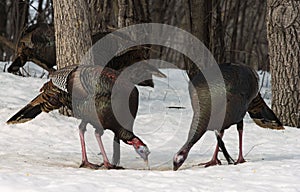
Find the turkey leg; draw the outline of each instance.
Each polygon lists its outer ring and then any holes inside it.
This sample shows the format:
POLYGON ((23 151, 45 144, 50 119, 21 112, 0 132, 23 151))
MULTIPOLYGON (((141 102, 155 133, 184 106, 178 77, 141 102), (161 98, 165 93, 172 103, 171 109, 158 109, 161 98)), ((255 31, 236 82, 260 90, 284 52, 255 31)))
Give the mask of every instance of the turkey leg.
POLYGON ((233 164, 237 164, 246 162, 243 156, 242 146, 243 134, 243 121, 242 121, 238 123, 237 126, 238 133, 239 137, 239 153, 238 160, 233 164))
MULTIPOLYGON (((221 165, 221 161, 218 158, 219 147, 218 143, 217 143, 213 156, 211 160, 205 163, 201 163, 197 165, 201 166, 205 165, 203 166, 206 167, 217 165, 221 165)), ((224 134, 224 131, 221 131, 219 135, 220 138, 222 138, 224 134)))
POLYGON ((86 130, 86 126, 87 124, 85 122, 81 122, 79 126, 79 133, 81 145, 82 151, 82 162, 80 166, 81 169, 81 167, 94 169, 98 169, 102 166, 95 164, 93 164, 89 162, 87 157, 86 150, 84 135, 86 130))
POLYGON ((97 130, 95 132, 95 136, 99 146, 101 153, 103 157, 103 165, 108 169, 123 169, 122 167, 114 165, 112 165, 109 161, 105 151, 104 146, 102 141, 101 136, 97 130))

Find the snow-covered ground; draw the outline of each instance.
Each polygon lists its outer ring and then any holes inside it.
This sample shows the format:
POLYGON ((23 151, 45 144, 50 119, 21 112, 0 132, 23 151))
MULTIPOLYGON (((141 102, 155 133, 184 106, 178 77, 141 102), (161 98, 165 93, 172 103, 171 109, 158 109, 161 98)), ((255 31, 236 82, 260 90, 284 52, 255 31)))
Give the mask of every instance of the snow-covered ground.
MULTIPOLYGON (((192 149, 187 160, 178 172, 172 171, 172 157, 178 151, 185 141, 192 117, 192 112, 187 87, 187 77, 183 71, 171 69, 161 70, 170 78, 166 79, 155 79, 156 89, 140 88, 140 106, 134 129, 135 133, 144 140, 151 150, 150 159, 151 170, 146 170, 143 162, 137 155, 132 147, 124 144, 121 147, 121 164, 126 170, 94 170, 78 168, 81 162, 81 152, 78 131, 79 120, 62 116, 57 111, 40 115, 35 119, 24 124, 12 125, 6 125, 5 121, 38 94, 40 88, 47 79, 29 77, 25 78, 2 72, 4 64, 0 62, 0 126, 0 192, 14 191, 22 192, 33 191, 53 192, 62 191, 66 192, 81 191, 141 191, 145 192, 154 191, 300 191, 299 181, 300 177, 300 130, 289 126, 283 131, 277 131, 258 127, 246 115, 244 129, 244 152, 247 162, 239 165, 228 165, 221 153, 220 156, 223 165, 206 168, 195 166, 199 163, 210 160, 216 143, 214 132, 207 132, 204 136, 192 149), (185 109, 170 109, 169 106, 181 106, 185 109)), ((102 163, 102 158, 95 140, 92 127, 88 127, 86 136, 89 161, 96 163, 102 163)), ((225 132, 224 141, 231 156, 237 159, 238 151, 237 129, 233 126, 225 132)), ((105 131, 103 138, 108 155, 111 156, 112 148, 112 135, 111 131, 105 131)), ((263 87, 262 92, 268 99, 270 95, 269 85, 263 87)))

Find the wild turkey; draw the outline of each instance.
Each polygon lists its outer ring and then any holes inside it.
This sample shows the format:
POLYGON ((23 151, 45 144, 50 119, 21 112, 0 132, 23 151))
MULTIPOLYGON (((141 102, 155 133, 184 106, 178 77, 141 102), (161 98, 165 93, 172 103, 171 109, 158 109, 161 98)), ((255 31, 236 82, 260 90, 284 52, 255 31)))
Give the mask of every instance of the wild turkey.
POLYGON ((6 122, 9 124, 22 123, 30 120, 34 118, 42 112, 49 112, 62 106, 66 106, 73 110, 75 117, 82 120, 79 126, 82 151, 82 162, 81 167, 87 167, 95 169, 100 166, 93 164, 88 161, 85 148, 84 134, 86 130, 86 126, 89 122, 95 129, 95 135, 99 145, 101 152, 103 156, 104 166, 108 168, 116 168, 115 165, 110 164, 106 155, 101 139, 101 135, 104 129, 108 129, 114 132, 116 140, 120 139, 125 143, 133 146, 137 153, 147 162, 150 151, 144 142, 132 133, 132 128, 138 107, 138 91, 134 84, 124 77, 119 77, 119 72, 109 68, 105 68, 98 66, 73 65, 59 70, 51 74, 51 78, 41 89, 41 93, 34 99, 6 122), (129 100, 119 100, 117 96, 125 97, 127 93, 129 100), (129 102, 129 108, 132 118, 126 112, 127 107, 129 102), (126 119, 120 119, 116 114, 122 114, 126 119), (116 94, 112 94, 115 88, 116 94), (123 125, 119 121, 123 120, 123 125))
MULTIPOLYGON (((247 111, 253 119, 259 126, 274 129, 284 129, 281 123, 273 112, 265 103, 258 92, 258 78, 255 71, 249 67, 244 65, 234 64, 220 64, 219 66, 225 82, 227 103, 225 117, 223 124, 215 125, 212 127, 208 127, 209 119, 212 118, 213 123, 219 121, 218 117, 210 117, 211 113, 211 98, 215 99, 215 101, 219 101, 222 96, 222 92, 217 80, 212 80, 213 88, 209 91, 208 85, 204 77, 203 73, 199 73, 191 82, 189 86, 191 100, 194 114, 187 141, 175 155, 173 159, 173 170, 177 170, 185 161, 191 148, 202 136, 207 130, 213 130, 217 131, 218 144, 211 161, 198 165, 203 165, 207 166, 221 164, 217 157, 219 149, 219 144, 222 144, 222 137, 225 129, 229 128, 232 124, 237 124, 237 129, 239 133, 239 156, 236 163, 241 163, 245 162, 242 152, 243 117, 244 117, 247 111), (191 88, 195 86, 195 90, 191 88)), ((228 153, 224 154, 228 162, 231 163, 231 158, 228 153)), ((222 151, 226 153, 226 148, 222 145, 222 151)))
MULTIPOLYGON (((46 70, 52 72, 56 70, 52 67, 56 66, 55 38, 54 27, 55 26, 43 23, 39 23, 29 27, 29 28, 25 30, 20 40, 17 50, 17 56, 9 67, 7 71, 15 74, 19 73, 20 68, 24 66, 27 61, 31 61, 35 63, 46 70)), ((147 46, 136 46, 129 49, 130 50, 126 50, 112 58, 108 63, 100 63, 99 60, 97 64, 107 67, 111 68, 118 71, 122 71, 133 64, 147 59, 148 50, 147 46)), ((137 85, 154 87, 151 74, 147 74, 144 81, 138 83, 137 85)), ((92 43, 95 44, 99 40, 111 32, 100 32, 92 35, 92 43)), ((119 34, 118 32, 114 32, 115 38, 111 38, 111 41, 117 43, 119 38, 120 38, 126 41, 128 37, 124 34, 119 34)), ((154 71, 156 70, 157 74, 162 75, 159 71, 147 63, 146 62, 142 62, 141 66, 147 70, 151 67, 154 71)))
MULTIPOLYGON (((43 23, 39 23, 29 27, 24 33, 21 39, 19 44, 17 57, 13 62, 8 69, 8 72, 15 73, 19 72, 20 67, 24 66, 27 61, 32 61, 40 66, 45 69, 51 72, 55 71, 53 67, 56 65, 55 42, 54 30, 54 26, 43 23)), ((147 54, 148 48, 144 46, 137 46, 124 51, 113 58, 106 64, 100 63, 102 62, 97 60, 95 64, 105 66, 116 70, 120 72, 124 71, 128 67, 134 64, 134 63, 141 62, 132 69, 137 71, 132 73, 136 75, 131 76, 130 81, 141 86, 155 87, 152 79, 152 75, 160 77, 167 77, 156 68, 143 61, 147 58, 147 54), (151 71, 151 73, 142 73, 145 71, 151 71)), ((119 140, 115 137, 114 146, 113 164, 118 164, 120 160, 119 153, 120 147, 118 144, 119 140)), ((92 36, 93 45, 95 43, 110 32, 100 32, 102 33, 97 33, 92 36)), ((65 106, 59 109, 63 114, 68 116, 72 116, 72 111, 65 106)), ((113 33, 119 36, 115 38, 121 38, 126 41, 127 36, 123 34, 113 33)), ((117 41, 117 39, 112 38, 111 41, 117 41)))
POLYGON ((31 61, 48 71, 54 71, 53 66, 57 65, 56 64, 55 41, 54 26, 43 23, 39 23, 41 24, 36 24, 29 27, 23 33, 17 48, 17 56, 9 67, 7 72, 14 73, 19 73, 19 68, 24 66, 27 61, 31 61))

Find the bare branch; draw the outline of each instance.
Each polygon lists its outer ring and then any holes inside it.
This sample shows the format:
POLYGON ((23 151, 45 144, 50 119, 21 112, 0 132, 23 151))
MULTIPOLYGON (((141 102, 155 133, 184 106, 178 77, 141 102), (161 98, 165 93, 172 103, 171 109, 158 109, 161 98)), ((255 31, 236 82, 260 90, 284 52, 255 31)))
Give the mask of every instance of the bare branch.
POLYGON ((10 41, 5 37, 1 35, 0 36, 0 43, 4 45, 10 49, 14 51, 15 51, 16 47, 16 45, 12 42, 10 41))

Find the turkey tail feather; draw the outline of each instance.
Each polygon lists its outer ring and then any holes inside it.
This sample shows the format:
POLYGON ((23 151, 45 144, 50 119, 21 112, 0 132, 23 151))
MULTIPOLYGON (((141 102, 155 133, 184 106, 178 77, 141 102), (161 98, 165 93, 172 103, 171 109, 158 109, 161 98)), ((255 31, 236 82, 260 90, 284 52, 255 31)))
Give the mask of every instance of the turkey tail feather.
POLYGON ((9 124, 24 123, 34 118, 42 112, 49 112, 56 109, 59 109, 63 104, 65 102, 64 99, 67 100, 66 96, 61 94, 62 93, 57 87, 56 88, 50 80, 49 82, 45 83, 43 87, 41 89, 42 93, 41 93, 12 117, 6 122, 9 124))
POLYGON ((280 130, 284 129, 283 125, 282 124, 275 114, 267 105, 264 101, 259 93, 252 101, 249 106, 248 108, 248 112, 250 116, 254 121, 256 124, 263 128, 267 128, 280 130))
POLYGON ((40 103, 36 103, 36 100, 39 100, 41 96, 41 94, 34 99, 28 104, 24 107, 12 117, 5 123, 10 124, 12 124, 23 123, 31 120, 41 113, 42 111, 42 109, 40 103))

